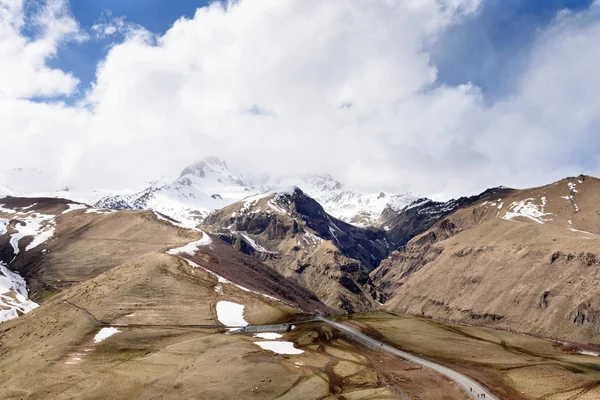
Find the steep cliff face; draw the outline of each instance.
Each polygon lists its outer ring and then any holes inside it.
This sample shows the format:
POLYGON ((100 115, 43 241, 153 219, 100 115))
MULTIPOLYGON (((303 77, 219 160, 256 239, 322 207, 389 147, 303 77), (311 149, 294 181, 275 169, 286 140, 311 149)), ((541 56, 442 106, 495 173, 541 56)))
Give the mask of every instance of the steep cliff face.
POLYGON ((506 192, 504 196, 482 199, 458 209, 433 225, 430 229, 413 239, 403 248, 391 254, 371 275, 373 282, 391 297, 384 307, 394 311, 518 331, 546 337, 585 342, 600 342, 600 311, 597 288, 600 283, 600 195, 600 181, 590 177, 580 176, 559 181, 544 187, 506 192))
POLYGON ((218 233, 222 239, 248 254, 252 254, 286 276, 291 277, 315 293, 321 300, 334 309, 347 312, 368 310, 376 306, 384 299, 380 292, 371 282, 369 274, 388 254, 392 247, 383 230, 372 230, 355 227, 328 215, 318 203, 297 188, 290 188, 248 198, 208 216, 204 222, 206 228, 218 233))

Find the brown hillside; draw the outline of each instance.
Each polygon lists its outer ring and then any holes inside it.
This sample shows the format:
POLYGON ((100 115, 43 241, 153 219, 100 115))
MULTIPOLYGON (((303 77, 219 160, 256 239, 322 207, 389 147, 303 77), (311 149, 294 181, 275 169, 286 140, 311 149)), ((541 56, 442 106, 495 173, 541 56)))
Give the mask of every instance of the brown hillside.
POLYGON ((193 231, 179 228, 165 221, 159 220, 154 213, 147 211, 125 211, 113 212, 104 210, 84 209, 75 210, 62 214, 73 202, 61 199, 13 198, 0 199, 3 208, 16 211, 15 213, 0 212, 0 218, 10 219, 10 227, 18 228, 19 220, 32 215, 40 214, 54 216, 55 230, 53 237, 43 244, 26 252, 25 247, 31 241, 31 237, 25 237, 19 242, 20 252, 13 262, 14 252, 9 244, 10 234, 15 230, 10 228, 8 234, 0 236, 0 256, 3 261, 10 262, 10 268, 20 273, 27 281, 31 298, 40 300, 45 294, 54 292, 94 277, 129 260, 153 251, 178 246, 199 238, 200 234, 193 231))
POLYGON ((409 242, 405 249, 392 253, 372 275, 373 280, 392 296, 385 306, 389 310, 517 331, 540 336, 580 342, 600 342, 600 299, 597 288, 600 281, 600 180, 590 177, 580 176, 559 181, 543 187, 516 191, 494 201, 482 201, 456 211, 436 224, 430 229, 409 242))

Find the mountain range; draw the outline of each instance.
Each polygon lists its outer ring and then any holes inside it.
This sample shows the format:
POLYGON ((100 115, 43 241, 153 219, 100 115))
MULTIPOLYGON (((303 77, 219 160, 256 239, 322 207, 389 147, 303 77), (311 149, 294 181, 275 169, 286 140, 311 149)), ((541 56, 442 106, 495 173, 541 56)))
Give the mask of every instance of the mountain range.
MULTIPOLYGON (((186 167, 176 179, 150 185, 140 192, 100 196, 104 191, 55 190, 43 179, 19 186, 19 179, 38 172, 15 170, 8 175, 0 203, 0 367, 11 372, 10 386, 23 387, 28 378, 23 371, 42 374, 37 391, 46 390, 56 376, 63 376, 56 366, 77 365, 94 346, 89 343, 96 326, 211 326, 223 323, 218 306, 233 301, 241 304, 249 323, 279 323, 317 315, 343 315, 376 310, 516 332, 566 342, 600 345, 600 298, 597 293, 600 273, 600 180, 589 176, 569 177, 541 187, 525 189, 491 188, 479 194, 441 202, 410 194, 368 193, 351 190, 327 174, 306 176, 298 179, 252 181, 213 156, 186 167), (33 350, 25 361, 20 358, 23 346, 33 350), (81 201, 82 196, 96 201, 81 201)), ((130 343, 125 350, 104 350, 161 354, 160 363, 170 360, 170 333, 159 331, 150 346, 130 343)), ((211 339, 200 347, 210 348, 211 339)))

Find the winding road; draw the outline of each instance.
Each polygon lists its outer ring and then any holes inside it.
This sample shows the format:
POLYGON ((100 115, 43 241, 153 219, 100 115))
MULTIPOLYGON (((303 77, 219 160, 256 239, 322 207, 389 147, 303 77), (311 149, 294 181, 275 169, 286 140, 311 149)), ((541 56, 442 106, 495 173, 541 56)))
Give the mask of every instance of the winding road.
POLYGON ((335 322, 319 315, 317 318, 325 323, 349 334, 358 341, 369 347, 389 352, 411 362, 431 369, 445 376, 453 381, 472 398, 483 398, 493 400, 499 400, 489 390, 473 379, 451 369, 424 359, 414 355, 395 348, 372 338, 363 333, 357 329, 341 323, 335 322))

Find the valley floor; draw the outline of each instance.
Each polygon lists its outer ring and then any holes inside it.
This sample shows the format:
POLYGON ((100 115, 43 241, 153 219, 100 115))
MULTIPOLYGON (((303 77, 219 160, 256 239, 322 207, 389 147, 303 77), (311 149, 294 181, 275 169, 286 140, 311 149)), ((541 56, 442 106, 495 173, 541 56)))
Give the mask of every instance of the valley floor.
POLYGON ((385 312, 360 313, 343 318, 345 323, 356 327, 371 336, 405 351, 416 354, 451 368, 477 380, 493 391, 501 399, 591 400, 600 398, 600 358, 596 356, 570 353, 565 352, 563 344, 497 330, 452 324, 433 320, 397 315, 385 312))

